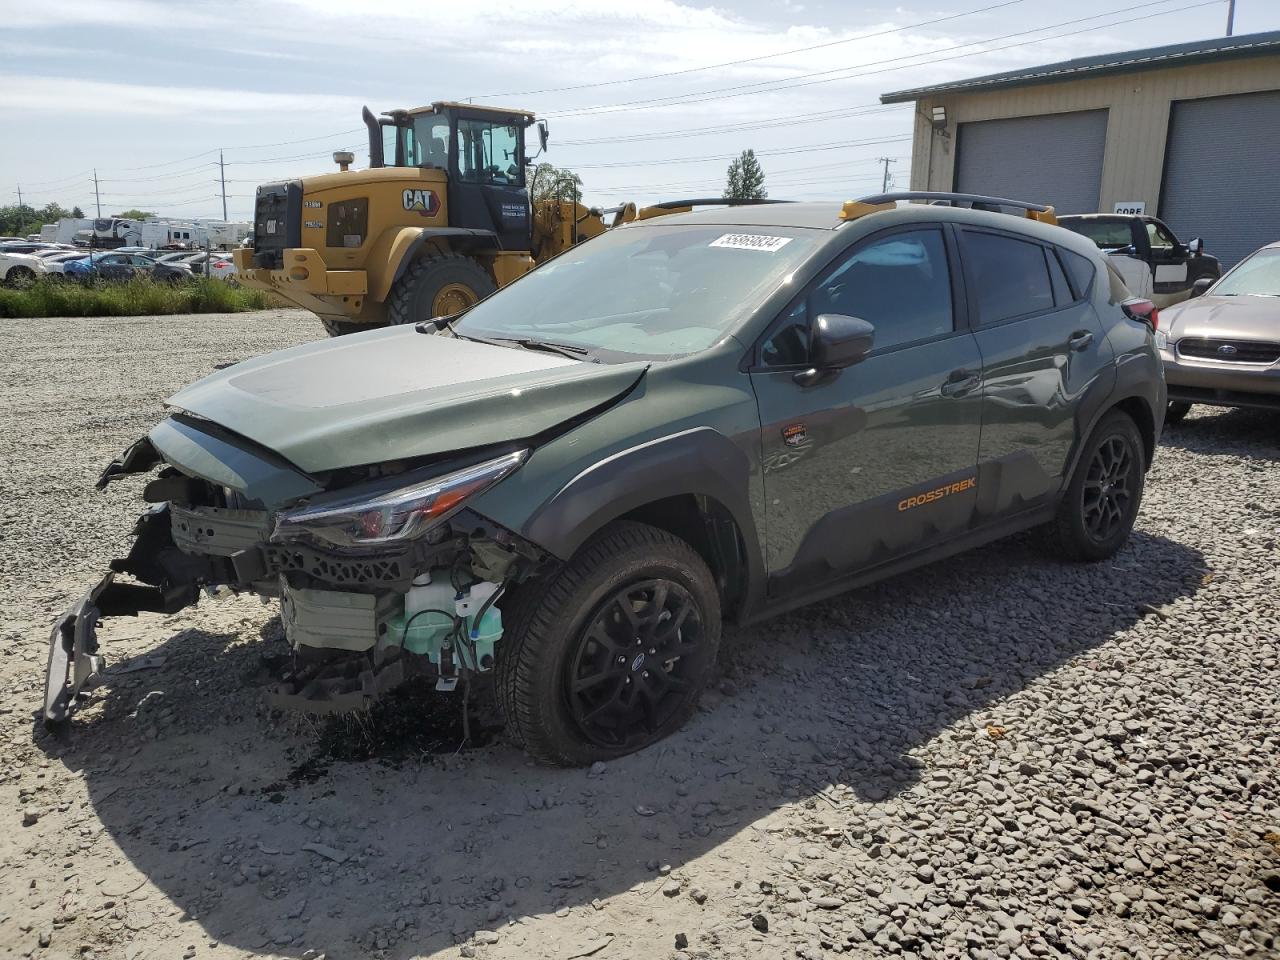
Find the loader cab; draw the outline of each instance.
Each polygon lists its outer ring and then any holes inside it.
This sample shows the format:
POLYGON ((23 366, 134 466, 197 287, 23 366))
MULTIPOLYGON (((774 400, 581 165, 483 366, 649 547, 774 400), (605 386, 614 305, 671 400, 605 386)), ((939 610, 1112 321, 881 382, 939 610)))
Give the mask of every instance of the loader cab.
MULTIPOLYGON (((480 238, 492 233, 492 244, 502 250, 530 250, 531 241, 531 215, 526 180, 525 130, 536 122, 532 113, 440 101, 428 107, 388 112, 376 119, 366 107, 363 115, 369 130, 371 166, 434 168, 446 171, 449 228, 479 231, 480 238)), ((545 125, 537 126, 545 144, 545 125)))

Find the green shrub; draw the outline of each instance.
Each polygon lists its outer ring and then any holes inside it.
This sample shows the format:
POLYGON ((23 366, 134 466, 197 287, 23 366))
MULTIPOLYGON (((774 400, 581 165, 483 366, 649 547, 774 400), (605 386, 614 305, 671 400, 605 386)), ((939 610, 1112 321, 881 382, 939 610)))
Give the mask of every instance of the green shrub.
POLYGON ((0 288, 0 317, 9 318, 161 315, 187 313, 236 312, 264 309, 275 305, 268 292, 231 285, 223 279, 198 277, 193 280, 177 283, 157 282, 147 278, 136 278, 128 281, 84 283, 46 278, 25 289, 0 288))

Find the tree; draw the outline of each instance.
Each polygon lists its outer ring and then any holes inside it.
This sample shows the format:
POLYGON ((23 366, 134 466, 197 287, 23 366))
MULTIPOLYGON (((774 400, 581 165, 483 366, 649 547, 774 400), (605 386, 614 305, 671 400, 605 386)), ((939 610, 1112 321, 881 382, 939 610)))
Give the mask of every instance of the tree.
POLYGON ((136 209, 130 209, 125 211, 111 215, 119 219, 143 220, 157 216, 154 212, 144 211, 136 209))
POLYGON ((729 199, 767 199, 768 193, 764 186, 765 174, 752 149, 745 149, 740 156, 732 161, 727 170, 727 182, 723 197, 729 199))
POLYGON ((42 226, 73 215, 57 203, 50 203, 39 209, 34 208, 27 204, 0 207, 0 235, 26 236, 32 234, 39 233, 42 226))
POLYGON ((71 213, 71 217, 77 219, 85 219, 85 214, 79 206, 73 206, 71 213))
POLYGON ((572 183, 572 199, 580 202, 582 198, 582 178, 567 167, 558 168, 549 163, 538 163, 535 168, 531 180, 531 199, 535 202, 539 200, 571 199, 568 181, 572 183))

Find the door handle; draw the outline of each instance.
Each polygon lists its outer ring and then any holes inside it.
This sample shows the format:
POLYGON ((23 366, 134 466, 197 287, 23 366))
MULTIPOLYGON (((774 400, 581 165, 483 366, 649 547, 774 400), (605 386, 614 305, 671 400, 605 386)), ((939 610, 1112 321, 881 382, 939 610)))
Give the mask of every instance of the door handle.
POLYGON ((961 368, 952 371, 940 387, 940 392, 943 396, 954 397, 961 396, 968 392, 978 385, 980 379, 976 371, 961 368))
POLYGON ((1093 333, 1085 330, 1081 330, 1075 332, 1068 341, 1068 345, 1071 350, 1076 351, 1085 349, 1093 340, 1093 333))

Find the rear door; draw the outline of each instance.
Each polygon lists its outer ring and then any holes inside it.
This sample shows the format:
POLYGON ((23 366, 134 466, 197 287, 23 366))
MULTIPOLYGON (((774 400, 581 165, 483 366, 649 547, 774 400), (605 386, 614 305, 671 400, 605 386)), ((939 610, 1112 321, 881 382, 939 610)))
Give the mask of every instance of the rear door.
POLYGON ((1079 290, 1069 281, 1055 247, 1015 233, 990 230, 966 229, 960 231, 969 307, 982 360, 982 428, 979 452, 977 519, 981 522, 1012 515, 1047 501, 1060 489, 1077 434, 1077 415, 1081 398, 1102 378, 1113 377, 1112 354, 1086 290, 1079 290))
POLYGON ((954 245, 943 226, 913 226, 875 234, 856 245, 797 297, 759 343, 751 373, 762 425, 769 589, 773 596, 793 594, 927 546, 968 527, 973 515, 980 420, 980 355, 967 323, 954 245), (809 366, 808 344, 814 319, 825 312, 858 316, 875 325, 875 346, 863 362, 810 383, 801 375, 809 366))

